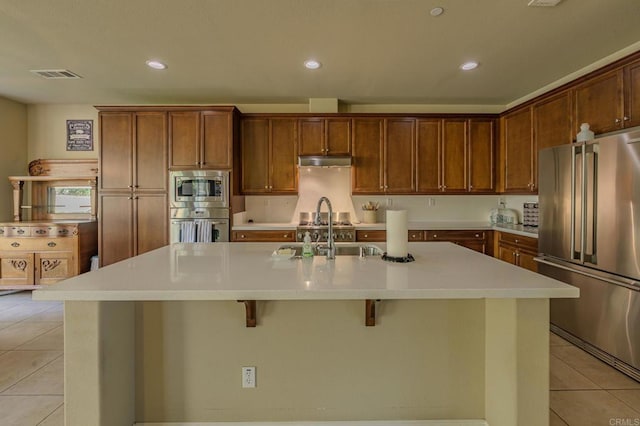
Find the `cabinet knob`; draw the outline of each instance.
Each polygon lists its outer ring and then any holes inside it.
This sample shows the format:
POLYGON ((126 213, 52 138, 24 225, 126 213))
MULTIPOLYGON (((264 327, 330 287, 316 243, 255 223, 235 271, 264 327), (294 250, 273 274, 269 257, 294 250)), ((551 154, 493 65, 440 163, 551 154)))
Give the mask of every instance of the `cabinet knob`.
POLYGON ((617 124, 621 122, 621 119, 617 118, 616 117, 615 122, 617 124))
POLYGON ((57 244, 54 242, 49 242, 47 245, 50 247, 55 247, 57 244))
POLYGON ((437 234, 433 234, 433 238, 437 238, 437 234))
POLYGON ((414 234, 411 235, 412 238, 416 238, 416 235, 414 234))
POLYGON ((17 242, 14 242, 10 244, 12 245, 10 246, 14 247, 18 247, 21 245, 17 242))
POLYGON ((445 185, 443 185, 442 188, 446 190, 447 186, 445 185))
POLYGON ((480 234, 475 234, 475 237, 478 238, 480 237, 480 234))
POLYGON ((240 237, 241 238, 243 239, 246 238, 244 234, 241 234, 240 237))
POLYGON ((368 234, 364 234, 364 238, 368 238, 368 234))
POLYGON ((515 239, 515 243, 518 244, 519 242, 519 240, 517 239, 515 239))
POLYGON ((284 238, 288 238, 288 234, 284 234, 283 237, 284 238))
POLYGON ((269 187, 270 186, 266 185, 265 184, 264 189, 269 189, 269 187))
POLYGON ((624 121, 628 121, 631 119, 627 116, 624 116, 623 119, 624 121))
POLYGON ((473 189, 473 185, 469 185, 469 188, 470 190, 473 189))

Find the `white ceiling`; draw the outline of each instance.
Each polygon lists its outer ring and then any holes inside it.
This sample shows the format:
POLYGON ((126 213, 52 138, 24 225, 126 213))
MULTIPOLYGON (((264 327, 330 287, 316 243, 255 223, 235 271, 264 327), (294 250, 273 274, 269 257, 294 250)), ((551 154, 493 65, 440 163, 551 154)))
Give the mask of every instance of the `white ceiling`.
POLYGON ((0 96, 26 103, 135 104, 164 103, 305 103, 311 98, 336 98, 351 104, 380 104, 505 105, 592 63, 640 41, 640 0, 563 0, 556 8, 528 8, 528 0, 0 0, 0 96), (79 80, 45 80, 28 70, 66 68, 84 77, 79 80), (168 63, 169 69, 161 72, 147 68, 144 61, 153 57, 168 63), (476 71, 465 73, 457 68, 466 60, 478 60, 481 65, 476 71), (307 58, 316 58, 324 65, 317 71, 308 71, 302 65, 307 58), (434 19, 428 12, 437 5, 446 9, 443 15, 434 19))

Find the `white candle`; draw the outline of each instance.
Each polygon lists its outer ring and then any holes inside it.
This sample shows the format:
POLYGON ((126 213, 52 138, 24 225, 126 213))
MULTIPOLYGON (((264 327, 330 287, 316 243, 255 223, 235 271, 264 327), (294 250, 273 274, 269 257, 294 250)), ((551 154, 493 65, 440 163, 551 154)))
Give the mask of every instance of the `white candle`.
POLYGON ((408 254, 408 235, 407 214, 407 210, 388 210, 386 213, 386 229, 387 251, 387 256, 392 257, 406 257, 408 254))

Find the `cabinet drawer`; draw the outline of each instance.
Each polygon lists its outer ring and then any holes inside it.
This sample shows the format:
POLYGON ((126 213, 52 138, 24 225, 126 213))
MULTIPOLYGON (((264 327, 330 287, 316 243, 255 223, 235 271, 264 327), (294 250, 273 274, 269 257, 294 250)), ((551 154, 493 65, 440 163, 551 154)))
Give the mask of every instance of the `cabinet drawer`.
POLYGON ((13 251, 72 251, 75 243, 75 239, 69 238, 0 238, 0 250, 13 251))
POLYGON ((280 230, 278 231, 233 231, 233 241, 240 242, 290 242, 295 241, 295 230, 280 230))
POLYGON ((356 230, 356 241, 380 242, 386 241, 386 230, 356 230))
POLYGON ((24 226, 3 226, 1 235, 4 237, 27 237, 31 235, 31 231, 30 227, 24 226))
POLYGON ((408 233, 408 240, 411 241, 424 241, 425 239, 425 231, 419 230, 409 230, 408 233))
POLYGON ((534 238, 510 233, 500 232, 499 235, 499 243, 505 243, 510 244, 521 247, 527 248, 537 253, 538 245, 538 240, 534 238))
POLYGON ((468 240, 485 240, 485 231, 461 230, 435 230, 433 231, 425 231, 427 241, 445 241, 468 240))

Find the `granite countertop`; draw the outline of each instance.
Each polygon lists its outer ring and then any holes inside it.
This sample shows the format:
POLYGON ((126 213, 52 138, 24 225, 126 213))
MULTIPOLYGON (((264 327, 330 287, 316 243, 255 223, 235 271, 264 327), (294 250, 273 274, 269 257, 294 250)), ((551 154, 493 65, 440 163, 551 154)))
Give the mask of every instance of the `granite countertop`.
MULTIPOLYGON (((38 300, 92 301, 181 300, 346 300, 369 299, 450 299, 495 298, 578 298, 579 289, 555 280, 448 242, 409 243, 409 252, 417 259, 411 263, 395 263, 382 260, 380 256, 361 257, 355 256, 338 256, 331 262, 321 255, 310 258, 274 259, 271 254, 282 244, 276 243, 176 243, 60 282, 35 291, 32 296, 38 300)), ((376 244, 384 251, 385 244, 376 244)))

